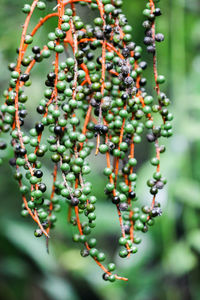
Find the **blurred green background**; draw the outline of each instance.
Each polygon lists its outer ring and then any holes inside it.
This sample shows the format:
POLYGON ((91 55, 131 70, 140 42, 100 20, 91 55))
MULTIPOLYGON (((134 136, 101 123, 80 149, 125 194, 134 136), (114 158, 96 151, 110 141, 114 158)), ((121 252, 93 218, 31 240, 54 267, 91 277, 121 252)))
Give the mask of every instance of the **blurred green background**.
MULTIPOLYGON (((35 226, 31 220, 20 218, 21 201, 17 185, 13 179, 12 171, 7 162, 0 167, 0 199, 1 203, 0 216, 0 300, 7 300, 78 300, 82 299, 123 300, 129 299, 138 300, 200 300, 200 294, 200 175, 200 86, 199 82, 200 74, 200 0, 161 0, 160 5, 163 15, 158 20, 157 31, 165 34, 165 41, 158 48, 158 66, 159 74, 165 74, 167 79, 164 88, 172 101, 171 111, 176 115, 173 123, 174 129, 174 136, 167 142, 168 150, 162 157, 161 169, 163 174, 168 178, 168 184, 164 191, 158 195, 164 212, 162 217, 157 219, 154 227, 143 237, 143 241, 137 254, 127 260, 117 258, 118 272, 129 278, 129 283, 120 282, 110 283, 102 281, 100 269, 88 258, 83 259, 80 255, 79 247, 73 243, 71 237, 73 229, 66 222, 67 209, 64 205, 56 228, 52 234, 50 244, 50 255, 46 253, 45 240, 34 238, 33 231, 35 226)), ((1 93, 6 88, 9 77, 7 66, 10 61, 14 61, 21 34, 20 26, 24 21, 24 14, 20 11, 25 1, 21 0, 0 0, 0 85, 1 93)), ((95 232, 99 242, 108 253, 110 257, 115 257, 117 252, 116 241, 118 236, 119 226, 117 217, 112 208, 105 200, 103 194, 104 179, 102 175, 101 160, 97 159, 95 179, 99 186, 93 188, 99 200, 97 215, 97 225, 95 232)), ((142 25, 144 19, 142 14, 146 1, 124 0, 124 11, 133 27, 134 41, 143 46, 143 39, 144 31, 142 25)), ((142 147, 138 150, 141 154, 141 161, 139 170, 138 193, 142 202, 146 203, 150 200, 145 183, 154 171, 146 159, 152 154, 151 150, 147 153, 142 147)), ((28 103, 28 108, 30 112, 35 112, 35 103, 41 98, 44 85, 44 75, 48 67, 48 61, 40 68, 35 68, 32 78, 35 82, 29 92, 32 96, 32 103, 28 103)), ((43 43, 44 38, 54 25, 54 21, 49 21, 45 27, 38 34, 38 42, 43 43)), ((35 13, 29 28, 32 28, 38 19, 44 13, 35 13)), ((153 86, 152 77, 152 68, 145 74, 148 79, 149 87, 153 86)), ((9 148, 3 152, 5 162, 13 155, 9 148)), ((84 18, 87 12, 86 8, 79 8, 80 15, 84 18)), ((144 53, 147 62, 151 67, 151 58, 144 53)), ((54 0, 49 6, 49 12, 56 5, 54 0)), ((51 173, 51 166, 47 166, 47 174, 51 173)))

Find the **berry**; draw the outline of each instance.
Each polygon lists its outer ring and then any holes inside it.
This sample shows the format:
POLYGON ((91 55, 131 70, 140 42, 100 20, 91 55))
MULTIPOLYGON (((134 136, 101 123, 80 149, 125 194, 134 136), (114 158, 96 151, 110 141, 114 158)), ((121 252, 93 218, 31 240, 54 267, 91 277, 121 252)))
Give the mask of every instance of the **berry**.
POLYGON ((72 206, 77 206, 79 203, 79 199, 75 197, 73 197, 70 202, 72 206))
POLYGON ((29 74, 24 73, 24 74, 21 75, 20 78, 21 81, 26 82, 29 80, 29 74))

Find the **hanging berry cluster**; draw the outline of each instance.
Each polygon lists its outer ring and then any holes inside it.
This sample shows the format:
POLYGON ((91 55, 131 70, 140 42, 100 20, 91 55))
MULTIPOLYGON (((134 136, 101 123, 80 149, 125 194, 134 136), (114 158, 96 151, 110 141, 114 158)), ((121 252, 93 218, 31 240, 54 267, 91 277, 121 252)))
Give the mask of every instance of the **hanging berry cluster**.
MULTIPOLYGON (((141 58, 142 48, 132 41, 132 29, 121 9, 123 0, 58 0, 53 12, 40 19, 34 29, 29 34, 28 27, 32 15, 35 9, 44 10, 46 6, 45 2, 34 0, 31 5, 25 4, 22 10, 27 15, 23 28, 17 61, 9 65, 11 76, 9 87, 4 93, 5 103, 1 105, 0 120, 1 132, 10 133, 14 156, 9 163, 15 170, 14 178, 18 181, 23 201, 22 216, 30 215, 38 227, 35 231, 36 238, 45 235, 48 241, 51 229, 56 225, 56 212, 60 210, 59 202, 65 200, 68 205, 68 221, 77 228, 77 234, 73 235, 73 240, 80 243, 82 248, 81 253, 82 257, 91 256, 103 271, 103 279, 111 281, 129 279, 116 275, 114 263, 109 263, 107 267, 102 263, 105 259, 105 254, 96 248, 96 239, 89 237, 96 224, 95 204, 98 200, 92 193, 92 186, 86 176, 92 171, 95 175, 95 170, 91 170, 88 157, 100 155, 105 166, 103 173, 107 179, 104 192, 113 204, 113 208, 118 215, 121 232, 119 243, 123 248, 119 252, 119 256, 125 258, 137 252, 135 244, 139 244, 141 240, 134 232, 139 231, 146 232, 149 226, 153 225, 155 217, 161 215, 160 205, 156 200, 157 193, 166 183, 160 172, 160 155, 166 148, 158 143, 159 137, 168 137, 172 135, 171 124, 172 114, 168 112, 169 99, 159 89, 165 78, 157 73, 156 43, 164 40, 163 34, 155 32, 155 20, 162 12, 154 4, 160 1, 149 0, 143 13, 146 18, 143 24, 145 31, 144 43, 147 47, 147 51, 153 56, 153 69, 156 93, 154 98, 145 91, 146 80, 142 74, 147 65, 141 58), (135 170, 137 162, 134 152, 136 145, 141 142, 144 130, 147 141, 155 144, 155 155, 150 162, 156 168, 152 178, 147 182, 152 198, 150 206, 137 207, 136 185, 137 177, 135 170), (41 118, 29 132, 24 127, 27 112, 25 104, 28 99, 25 91, 31 84, 30 76, 34 66, 53 56, 53 62, 44 82, 46 86, 43 99, 37 102, 36 110, 41 118), (41 26, 51 18, 58 18, 57 27, 43 39, 44 43, 42 48, 36 45, 29 46, 34 43, 34 38, 41 26), (84 23, 76 12, 76 3, 97 11, 98 15, 94 20, 94 24, 84 23), (54 162, 53 181, 51 190, 44 182, 42 162, 44 157, 54 162), (47 192, 52 194, 49 198, 47 192)), ((1 141, 0 148, 5 149, 6 143, 1 141)))

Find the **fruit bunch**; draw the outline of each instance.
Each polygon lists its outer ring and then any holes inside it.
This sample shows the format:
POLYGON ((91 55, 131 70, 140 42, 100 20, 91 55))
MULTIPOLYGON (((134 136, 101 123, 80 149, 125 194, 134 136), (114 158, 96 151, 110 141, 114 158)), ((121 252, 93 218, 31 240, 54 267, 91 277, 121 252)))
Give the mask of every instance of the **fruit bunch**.
MULTIPOLYGON (((40 19, 37 25, 29 32, 30 19, 35 10, 45 10, 47 3, 39 0, 34 0, 31 5, 25 3, 22 10, 27 16, 24 24, 16 63, 10 63, 11 78, 8 89, 3 92, 4 99, 0 109, 0 129, 2 133, 7 133, 14 153, 10 163, 14 170, 14 176, 18 183, 23 200, 22 215, 31 217, 37 223, 36 238, 45 235, 48 241, 51 230, 55 225, 57 218, 55 213, 60 210, 60 202, 65 201, 68 205, 68 221, 78 229, 72 240, 81 244, 81 253, 83 257, 91 256, 103 271, 103 279, 111 281, 128 279, 115 274, 115 263, 103 264, 106 255, 96 248, 96 239, 90 236, 96 225, 95 205, 98 200, 93 193, 91 183, 86 179, 89 172, 95 174, 90 165, 91 156, 101 156, 106 183, 104 192, 118 214, 120 233, 119 243, 122 248, 119 252, 119 256, 125 258, 137 252, 137 246, 142 240, 135 234, 139 231, 146 232, 154 223, 154 218, 161 215, 162 211, 155 197, 167 182, 160 172, 160 154, 165 151, 165 147, 159 144, 159 138, 172 136, 172 115, 168 110, 169 100, 159 87, 165 80, 164 76, 158 75, 157 68, 156 43, 164 40, 164 34, 156 33, 155 22, 161 11, 156 5, 158 1, 149 0, 143 12, 146 19, 143 24, 145 31, 144 43, 153 60, 153 74, 155 81, 155 95, 149 95, 145 89, 146 79, 142 74, 148 64, 142 60, 142 48, 133 42, 132 29, 122 11, 122 0, 58 0, 52 13, 40 19), (137 207, 137 182, 135 148, 144 138, 155 145, 155 155, 150 162, 156 168, 153 177, 147 181, 152 202, 147 206, 137 207), (26 117, 28 113, 26 106, 28 99, 26 91, 31 84, 32 70, 48 58, 50 62, 46 79, 41 79, 45 85, 44 96, 35 105, 39 120, 29 131, 26 126, 26 117), (34 39, 40 29, 51 18, 57 18, 57 26, 42 39, 43 45, 39 46, 34 43, 34 39), (96 17, 90 25, 78 16, 76 8, 81 5, 96 11, 96 17), (47 186, 43 178, 43 162, 49 160, 54 163, 53 172, 52 187, 47 186)), ((0 148, 5 150, 7 143, 1 140, 0 148)))

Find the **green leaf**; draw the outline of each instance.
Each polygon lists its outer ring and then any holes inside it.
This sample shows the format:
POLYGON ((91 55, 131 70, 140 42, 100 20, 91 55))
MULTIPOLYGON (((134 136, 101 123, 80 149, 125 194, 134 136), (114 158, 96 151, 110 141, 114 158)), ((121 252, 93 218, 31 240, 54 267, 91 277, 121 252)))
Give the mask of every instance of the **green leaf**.
POLYGON ((194 230, 193 230, 188 234, 187 238, 189 245, 199 253, 200 253, 200 230, 198 229, 194 230))
POLYGON ((173 273, 178 276, 179 276, 183 275, 187 273, 197 266, 197 258, 189 247, 186 242, 182 241, 180 241, 171 248, 168 253, 165 262, 164 262, 166 270, 171 273, 173 273))
POLYGON ((176 185, 174 188, 174 194, 177 199, 181 202, 194 208, 200 208, 200 188, 199 183, 197 183, 194 181, 187 179, 182 179, 177 182, 176 181, 176 185))
POLYGON ((55 260, 53 254, 49 255, 47 254, 45 245, 45 241, 42 237, 42 239, 36 239, 33 234, 33 228, 27 225, 26 223, 26 228, 23 223, 18 223, 20 222, 13 221, 6 219, 7 220, 3 220, 4 231, 3 232, 7 239, 19 249, 25 253, 32 258, 41 269, 48 271, 52 271, 57 270, 57 265, 55 260))

